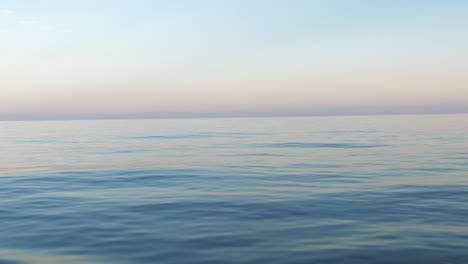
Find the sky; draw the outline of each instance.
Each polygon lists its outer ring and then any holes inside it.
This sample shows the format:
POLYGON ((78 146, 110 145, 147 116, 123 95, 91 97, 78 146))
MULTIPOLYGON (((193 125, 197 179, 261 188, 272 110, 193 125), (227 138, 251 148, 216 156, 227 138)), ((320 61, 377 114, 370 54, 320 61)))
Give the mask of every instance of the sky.
POLYGON ((448 113, 468 113, 468 1, 458 0, 171 0, 0 0, 0 120, 41 119, 191 117, 380 114, 448 113))

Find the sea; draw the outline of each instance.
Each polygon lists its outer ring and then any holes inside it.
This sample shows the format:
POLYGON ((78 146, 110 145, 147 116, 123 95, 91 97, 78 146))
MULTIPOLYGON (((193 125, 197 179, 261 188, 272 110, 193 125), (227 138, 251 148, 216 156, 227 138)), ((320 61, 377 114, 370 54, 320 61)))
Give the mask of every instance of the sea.
POLYGON ((117 263, 167 263, 171 264, 200 263, 313 263, 336 264, 386 263, 429 264, 468 264, 468 115, 418 115, 323 117, 235 118, 116 120, 26 121, 0 121, 0 264, 117 263))

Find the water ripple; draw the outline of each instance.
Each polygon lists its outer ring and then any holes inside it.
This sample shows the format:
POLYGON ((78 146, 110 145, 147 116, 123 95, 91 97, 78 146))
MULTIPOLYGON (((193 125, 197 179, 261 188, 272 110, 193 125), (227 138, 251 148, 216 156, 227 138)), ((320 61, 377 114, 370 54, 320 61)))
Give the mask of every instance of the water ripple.
POLYGON ((389 145, 379 144, 357 143, 322 143, 302 142, 287 142, 283 143, 271 143, 255 144, 251 147, 266 148, 335 148, 344 149, 365 148, 369 148, 386 147, 389 145))
POLYGON ((207 133, 195 133, 187 134, 165 135, 149 135, 139 136, 125 137, 125 139, 129 139, 142 140, 146 139, 161 140, 165 140, 169 139, 173 140, 180 139, 192 139, 203 138, 201 139, 210 138, 233 138, 252 137, 264 135, 267 135, 264 133, 229 133, 221 132, 211 133, 205 132, 207 133))

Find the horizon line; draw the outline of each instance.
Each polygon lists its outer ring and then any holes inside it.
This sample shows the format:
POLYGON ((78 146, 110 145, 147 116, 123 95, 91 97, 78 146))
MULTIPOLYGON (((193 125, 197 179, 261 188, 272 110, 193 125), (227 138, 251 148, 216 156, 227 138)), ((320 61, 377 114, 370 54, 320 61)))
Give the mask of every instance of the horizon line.
MULTIPOLYGON (((129 115, 135 115, 130 117, 120 116, 113 116, 113 114, 94 114, 97 115, 109 115, 107 116, 95 117, 91 116, 77 117, 68 116, 60 117, 48 117, 26 118, 7 118, 9 119, 0 118, 0 122, 10 122, 33 121, 70 121, 103 120, 140 120, 163 119, 220 119, 253 118, 283 118, 306 117, 342 117, 365 116, 400 116, 433 115, 464 115, 468 114, 468 111, 462 111, 460 112, 433 112, 417 113, 413 112, 401 113, 361 113, 339 114, 266 114, 238 115, 234 114, 230 115, 196 115, 198 114, 193 115, 185 114, 177 115, 155 116, 137 116, 140 115, 146 115, 142 113, 136 114, 126 114, 129 115)), ((114 114, 116 115, 121 115, 122 114, 114 114)))

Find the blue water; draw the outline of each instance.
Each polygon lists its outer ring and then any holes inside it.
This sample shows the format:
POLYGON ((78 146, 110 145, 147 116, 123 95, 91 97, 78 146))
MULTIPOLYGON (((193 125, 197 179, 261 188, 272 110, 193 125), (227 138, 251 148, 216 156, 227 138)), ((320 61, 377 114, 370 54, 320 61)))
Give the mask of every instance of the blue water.
POLYGON ((468 263, 468 115, 423 115, 413 116, 324 117, 281 118, 59 121, 0 122, 0 264, 27 263, 341 263, 468 263))

